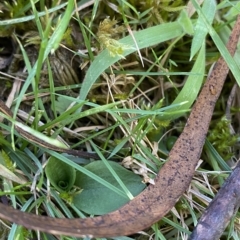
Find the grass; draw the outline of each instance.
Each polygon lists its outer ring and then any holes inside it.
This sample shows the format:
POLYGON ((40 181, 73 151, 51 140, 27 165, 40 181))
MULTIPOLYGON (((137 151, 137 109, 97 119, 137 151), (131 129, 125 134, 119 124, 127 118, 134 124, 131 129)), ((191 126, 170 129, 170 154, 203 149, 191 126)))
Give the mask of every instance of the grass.
MULTIPOLYGON (((74 185, 66 192, 61 192, 49 184, 45 171, 48 157, 52 156, 80 172, 94 179, 121 197, 131 199, 132 195, 122 177, 108 162, 109 159, 122 163, 134 172, 141 175, 145 182, 150 182, 166 159, 172 145, 183 129, 189 112, 213 63, 222 55, 229 65, 232 75, 227 82, 217 105, 209 132, 211 139, 207 140, 201 157, 202 161, 188 190, 172 210, 162 219, 144 232, 128 237, 132 239, 155 237, 155 239, 186 239, 204 210, 226 178, 231 170, 227 163, 234 157, 238 160, 238 135, 231 132, 228 124, 224 124, 217 128, 216 123, 223 121, 222 117, 226 115, 225 110, 231 108, 231 126, 237 131, 239 116, 239 107, 236 101, 232 107, 226 104, 230 91, 236 80, 239 84, 239 50, 234 60, 228 53, 225 46, 236 16, 240 11, 240 7, 238 1, 222 1, 217 5, 212 1, 205 1, 204 6, 199 6, 196 1, 164 1, 158 5, 155 1, 146 1, 145 6, 133 1, 61 1, 28 1, 20 0, 16 5, 9 3, 0 3, 0 38, 9 37, 14 41, 16 54, 10 66, 1 70, 0 75, 5 85, 1 87, 5 100, 12 98, 11 106, 15 117, 20 114, 22 119, 32 128, 26 130, 35 135, 34 129, 55 138, 62 144, 98 153, 108 173, 117 181, 117 185, 110 183, 84 167, 93 160, 64 155, 38 146, 22 138, 7 121, 2 121, 0 125, 4 130, 0 138, 2 150, 0 154, 1 196, 8 194, 9 201, 15 207, 40 214, 44 212, 53 217, 84 217, 86 211, 77 208, 73 203, 74 195, 79 194, 80 188, 74 185), (20 82, 22 88, 13 92, 13 87, 20 82), (108 160, 103 156, 110 154, 108 160)), ((36 234, 14 224, 2 223, 2 237, 8 235, 8 239, 27 239, 36 234), (11 226, 7 234, 5 225, 11 226)), ((224 233, 223 239, 239 239, 239 212, 224 233)), ((40 239, 55 239, 55 237, 41 233, 40 239)), ((46 141, 52 142, 50 136, 46 141)), ((63 184, 69 184, 67 179, 63 184)), ((65 237, 61 239, 76 239, 65 237)))

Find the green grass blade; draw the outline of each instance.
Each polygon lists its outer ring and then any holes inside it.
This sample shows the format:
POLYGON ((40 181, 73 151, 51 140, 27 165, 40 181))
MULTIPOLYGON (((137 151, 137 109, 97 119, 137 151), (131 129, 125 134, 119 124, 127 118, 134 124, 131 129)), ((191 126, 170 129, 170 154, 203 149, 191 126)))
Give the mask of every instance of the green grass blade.
MULTIPOLYGON (((180 23, 176 22, 170 22, 172 23, 167 23, 145 29, 134 33, 135 39, 139 48, 140 49, 152 46, 180 36, 184 34, 183 30, 180 23)), ((80 91, 80 99, 85 100, 88 93, 92 86, 96 81, 101 74, 109 67, 121 59, 121 56, 112 57, 106 49, 98 55, 92 63, 87 73, 83 82, 82 87, 80 91)), ((134 41, 130 35, 118 41, 126 47, 125 51, 122 54, 124 57, 136 51, 135 45, 134 41)))
MULTIPOLYGON (((23 22, 27 22, 34 19, 36 17, 33 15, 29 15, 31 16, 27 16, 19 18, 12 19, 0 21, 0 26, 15 24, 21 23, 23 22)), ((63 8, 67 5, 67 3, 63 3, 59 5, 50 9, 48 9, 48 13, 51 13, 63 8)), ((47 14, 46 11, 43 11, 38 13, 38 17, 41 17, 46 15, 47 14)))
MULTIPOLYGON (((191 71, 192 74, 190 74, 183 88, 171 105, 178 104, 180 105, 165 111, 170 113, 175 111, 186 110, 190 108, 192 104, 195 100, 196 99, 203 82, 205 67, 205 44, 202 44, 202 46, 198 55, 195 63, 191 71), (183 101, 188 101, 186 104, 182 105, 179 103, 185 102, 183 101), (193 73, 198 73, 196 74, 193 73)), ((183 114, 178 113, 176 114, 172 114, 168 116, 159 116, 158 118, 161 120, 172 120, 177 118, 183 114)))
POLYGON ((208 29, 209 33, 213 40, 221 55, 228 64, 228 65, 236 80, 239 86, 240 86, 240 69, 237 64, 233 58, 230 54, 225 45, 219 36, 214 29, 209 23, 207 19, 202 10, 196 1, 197 0, 192 0, 192 2, 199 15, 201 15, 202 18, 205 24, 208 29))
MULTIPOLYGON (((46 60, 46 59, 50 52, 51 52, 57 49, 65 31, 69 24, 69 22, 71 18, 72 11, 74 6, 74 2, 73 0, 69 0, 68 3, 66 10, 63 17, 62 18, 59 22, 54 32, 50 38, 46 47, 45 53, 44 54, 43 61, 46 60)), ((29 74, 23 86, 19 95, 19 97, 16 103, 16 109, 18 109, 22 98, 34 78, 36 74, 38 64, 38 60, 34 65, 29 74)), ((16 110, 14 113, 14 118, 16 115, 16 110)))
MULTIPOLYGON (((196 24, 195 29, 194 35, 191 46, 191 51, 190 60, 192 60, 192 59, 197 52, 201 47, 203 42, 205 42, 206 35, 208 34, 208 30, 203 21, 201 16, 200 14, 196 24)), ((203 2, 202 11, 204 14, 209 23, 212 24, 215 15, 216 9, 216 1, 214 0, 208 0, 210 1, 205 1, 203 2)))

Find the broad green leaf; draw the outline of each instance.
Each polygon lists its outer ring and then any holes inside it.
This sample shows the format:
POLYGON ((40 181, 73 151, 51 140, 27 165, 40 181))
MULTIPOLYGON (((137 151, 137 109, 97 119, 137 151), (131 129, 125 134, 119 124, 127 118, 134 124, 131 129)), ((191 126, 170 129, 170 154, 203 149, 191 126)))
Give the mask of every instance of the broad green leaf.
POLYGON ((66 192, 70 191, 74 184, 76 177, 76 172, 74 168, 67 164, 54 157, 50 157, 46 166, 45 171, 46 175, 49 180, 51 184, 57 191, 62 192, 66 192))
MULTIPOLYGON (((100 215, 113 211, 119 208, 125 204, 129 201, 128 199, 123 197, 112 191, 108 188, 97 182, 84 174, 77 172, 76 180, 75 185, 79 187, 84 190, 80 194, 75 196, 73 200, 73 204, 79 209, 89 214, 100 215)), ((114 162, 109 161, 109 163, 116 173, 126 186, 134 197, 138 194, 145 188, 145 184, 141 183, 141 177, 140 177, 132 172, 127 170, 118 164, 114 162)), ((113 185, 120 188, 120 186, 102 161, 96 161, 87 165, 85 168, 90 171, 109 182, 113 185)))
POLYGON ((113 191, 117 193, 117 194, 126 198, 126 193, 123 192, 122 189, 117 188, 117 187, 110 183, 105 180, 87 169, 78 164, 73 161, 69 161, 69 159, 65 156, 54 151, 47 149, 44 150, 49 153, 51 155, 55 157, 61 161, 62 161, 71 166, 78 171, 79 171, 88 176, 91 178, 95 179, 95 181, 97 181, 101 184, 109 188, 113 191))

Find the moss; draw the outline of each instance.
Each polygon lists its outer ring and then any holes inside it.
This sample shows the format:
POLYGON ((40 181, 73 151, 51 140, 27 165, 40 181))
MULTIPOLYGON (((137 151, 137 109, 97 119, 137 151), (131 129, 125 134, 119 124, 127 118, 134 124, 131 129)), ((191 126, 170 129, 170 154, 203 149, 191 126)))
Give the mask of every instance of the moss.
POLYGON ((231 148, 236 144, 238 136, 237 135, 233 135, 230 131, 230 126, 229 128, 230 122, 230 121, 226 119, 226 117, 225 116, 220 119, 220 120, 214 127, 208 137, 208 139, 216 149, 223 159, 227 160, 231 158, 233 154, 231 148))

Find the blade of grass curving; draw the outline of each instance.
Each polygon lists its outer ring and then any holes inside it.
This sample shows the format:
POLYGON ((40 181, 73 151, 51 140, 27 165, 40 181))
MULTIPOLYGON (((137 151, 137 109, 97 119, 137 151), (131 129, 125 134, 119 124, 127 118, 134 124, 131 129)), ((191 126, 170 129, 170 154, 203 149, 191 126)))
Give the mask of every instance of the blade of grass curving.
MULTIPOLYGON (((156 26, 152 27, 136 32, 134 32, 134 36, 139 48, 140 49, 151 46, 155 45, 180 36, 184 33, 180 23, 176 22, 172 22, 170 23, 166 23, 156 26)), ((95 58, 87 72, 80 91, 80 99, 85 100, 88 93, 92 86, 96 81, 101 74, 109 67, 121 59, 123 57, 119 56, 112 57, 107 50, 104 50, 95 58)), ((134 41, 130 35, 118 41, 126 47, 122 55, 126 56, 136 51, 134 47, 135 45, 134 41)))
MULTIPOLYGON (((19 18, 12 19, 0 21, 0 26, 7 25, 16 24, 29 21, 34 19, 36 17, 33 15, 29 16, 27 16, 19 18)), ((66 2, 67 3, 63 3, 54 7, 50 9, 48 9, 48 13, 51 13, 56 11, 65 7, 68 3, 66 2)), ((46 15, 46 11, 41 12, 37 13, 38 17, 44 16, 46 15)))

